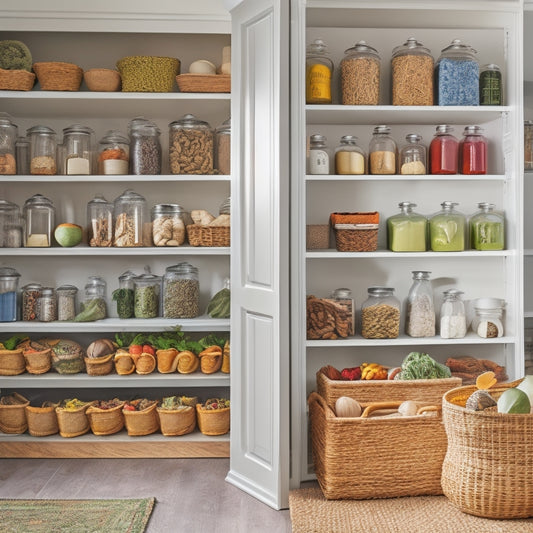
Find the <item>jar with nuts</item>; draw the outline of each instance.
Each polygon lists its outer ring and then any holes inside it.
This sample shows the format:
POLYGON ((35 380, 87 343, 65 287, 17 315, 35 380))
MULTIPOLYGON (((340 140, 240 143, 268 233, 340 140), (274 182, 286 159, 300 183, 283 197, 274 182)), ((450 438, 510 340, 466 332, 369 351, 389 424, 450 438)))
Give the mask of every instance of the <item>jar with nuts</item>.
POLYGON ((373 339, 379 339, 396 338, 399 336, 400 322, 400 302, 394 295, 394 288, 378 286, 368 288, 368 298, 363 303, 361 307, 361 333, 364 338, 373 339))
POLYGON ((163 281, 163 316, 166 318, 193 318, 199 315, 199 298, 200 294, 199 285, 198 268, 186 262, 167 267, 163 281))
POLYGON ((152 225, 153 246, 179 246, 184 243, 186 231, 185 228, 184 211, 181 205, 177 204, 158 204, 153 206, 151 211, 152 225))

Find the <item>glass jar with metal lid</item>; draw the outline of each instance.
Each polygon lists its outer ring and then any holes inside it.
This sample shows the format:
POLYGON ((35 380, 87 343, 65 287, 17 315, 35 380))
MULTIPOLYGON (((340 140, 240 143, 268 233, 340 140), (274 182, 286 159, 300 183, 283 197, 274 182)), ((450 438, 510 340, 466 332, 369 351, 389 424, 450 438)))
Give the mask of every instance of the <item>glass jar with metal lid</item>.
POLYGON ((69 321, 74 320, 76 314, 76 297, 79 289, 73 285, 62 285, 56 289, 57 303, 57 321, 69 321))
POLYGON ((56 294, 54 288, 48 287, 43 287, 38 301, 38 312, 37 316, 39 321, 44 322, 51 322, 57 320, 57 305, 56 294))
POLYGON ((391 251, 398 252, 422 252, 427 250, 427 243, 428 221, 426 217, 413 211, 417 204, 407 201, 398 203, 401 212, 388 218, 387 221, 387 230, 388 246, 391 251))
POLYGON ((393 49, 391 62, 392 72, 392 104, 402 106, 433 106, 433 76, 434 62, 431 51, 413 37, 409 37, 403 45, 398 46, 393 49))
POLYGON ((409 291, 407 300, 405 330, 406 334, 412 337, 431 337, 435 335, 435 313, 433 297, 433 292, 430 280, 430 271, 412 271, 412 275, 413 283, 409 291))
POLYGON ((334 66, 333 61, 329 58, 326 43, 321 39, 316 39, 307 46, 306 55, 306 104, 330 104, 332 101, 332 93, 331 89, 332 77, 334 66))
POLYGON ((458 168, 459 141, 452 133, 454 130, 452 126, 446 125, 440 125, 436 127, 436 132, 430 144, 429 150, 430 168, 430 173, 438 175, 443 174, 458 174, 458 168))
POLYGON ((421 135, 413 133, 406 135, 407 144, 401 147, 399 154, 399 173, 403 175, 422 175, 427 173, 426 156, 426 147, 421 143, 422 139, 421 135))
POLYGON ((57 143, 56 132, 52 129, 46 126, 38 125, 27 130, 27 136, 30 141, 30 173, 33 175, 55 175, 57 172, 57 143))
POLYGON ((149 246, 151 243, 151 225, 146 200, 144 197, 130 189, 114 200, 114 218, 115 222, 114 237, 114 246, 119 247, 134 247, 149 246))
POLYGON ((374 339, 383 338, 396 338, 399 336, 400 320, 400 302, 394 295, 394 288, 377 286, 368 288, 368 297, 363 303, 361 307, 361 333, 364 338, 374 339))
POLYGON ((466 233, 466 219, 465 215, 455 209, 458 203, 448 201, 444 201, 441 205, 442 209, 429 218, 429 234, 431 250, 437 252, 453 252, 465 250, 466 233))
POLYGON ((74 124, 62 130, 63 134, 62 150, 64 161, 62 166, 66 175, 90 175, 94 173, 94 131, 89 127, 78 124, 74 124))
POLYGON ((18 317, 17 296, 20 275, 14 268, 8 267, 0 267, 0 322, 9 322, 16 321, 18 317))
POLYGON ((130 139, 130 149, 129 172, 133 175, 161 175, 162 153, 160 137, 161 133, 155 122, 139 117, 129 122, 128 131, 130 139))
POLYGON ((38 310, 38 300, 41 294, 42 285, 38 283, 30 283, 22 287, 22 311, 21 313, 23 321, 30 321, 37 320, 38 310))
POLYGON ((137 275, 133 272, 128 270, 119 276, 119 288, 112 292, 112 299, 116 302, 118 318, 125 319, 134 317, 135 311, 134 306, 135 298, 135 284, 134 280, 137 275))
POLYGON ((180 119, 169 124, 169 158, 170 172, 173 174, 181 174, 185 175, 190 174, 212 174, 214 168, 213 164, 214 154, 214 133, 209 123, 201 120, 190 114, 186 114, 180 119))
POLYGON ((135 318, 154 318, 159 316, 160 305, 161 277, 148 272, 132 278, 135 286, 134 293, 134 314, 135 318))
POLYGON ((17 248, 22 246, 22 219, 19 206, 15 204, 2 199, 0 199, 0 247, 9 248, 17 248))
POLYGON ((88 239, 89 246, 96 247, 111 247, 113 244, 113 218, 114 206, 112 202, 107 201, 103 195, 98 193, 87 205, 87 217, 88 239))
POLYGON ((81 312, 76 316, 75 320, 80 321, 94 321, 106 318, 107 316, 106 293, 107 284, 101 276, 89 276, 84 288, 84 299, 81 305, 81 312))
POLYGON ((355 335, 355 304, 351 290, 347 288, 339 288, 332 291, 331 297, 337 305, 341 306, 345 311, 346 318, 348 323, 348 335, 355 335))
POLYGON ((502 337, 504 333, 503 321, 502 320, 505 301, 498 298, 485 297, 476 299, 473 303, 475 314, 472 323, 472 331, 482 338, 493 338, 502 337))
POLYGON ((504 212, 495 210, 495 205, 487 202, 482 202, 478 204, 479 211, 473 214, 469 219, 470 233, 470 243, 472 249, 479 250, 504 250, 505 228, 504 212))
POLYGON ((320 134, 312 134, 309 139, 309 148, 307 162, 307 173, 313 175, 326 175, 330 174, 330 151, 326 143, 327 140, 325 136, 320 134))
POLYGON ((229 118, 221 124, 215 131, 215 161, 214 165, 220 174, 227 175, 231 175, 231 118, 229 118))
POLYGON ((114 130, 110 130, 99 140, 98 159, 98 173, 104 175, 127 175, 129 171, 130 142, 128 137, 124 136, 121 132, 114 130))
POLYGON ((357 143, 358 137, 351 135, 346 135, 341 137, 339 146, 336 147, 335 152, 335 173, 339 175, 361 175, 365 174, 366 166, 366 155, 364 151, 357 143))
POLYGON ((163 316, 166 318, 193 318, 199 315, 199 300, 200 296, 198 268, 185 261, 176 265, 167 267, 165 273, 163 281, 163 316))
POLYGON ((465 337, 467 328, 466 325, 466 316, 464 304, 460 297, 464 293, 460 290, 451 288, 443 292, 443 301, 441 306, 440 321, 440 334, 441 338, 450 339, 465 337))
POLYGON ((369 147, 369 174, 376 174, 388 175, 396 173, 396 165, 397 147, 395 142, 390 135, 390 128, 385 125, 375 126, 369 147))
POLYGON ((151 211, 152 227, 152 236, 154 246, 181 246, 185 241, 185 237, 186 233, 184 211, 181 205, 177 204, 158 204, 153 206, 151 211))
POLYGON ((344 51, 345 55, 340 64, 340 71, 342 104, 347 105, 378 105, 380 96, 380 75, 381 59, 376 49, 369 45, 364 41, 359 41, 352 47, 344 51))
POLYGON ((12 121, 10 116, 6 113, 0 113, 0 175, 17 175, 16 154, 15 146, 18 133, 18 128, 12 121))
POLYGON ((17 175, 30 175, 30 143, 29 139, 25 136, 19 136, 16 140, 15 145, 16 163, 17 175))
POLYGON ((462 174, 469 175, 476 175, 487 174, 488 154, 488 143, 486 137, 482 134, 483 130, 480 126, 466 126, 463 133, 463 138, 459 144, 459 167, 462 174))
POLYGON ((52 236, 55 225, 55 210, 52 201, 40 194, 35 194, 24 203, 23 210, 23 214, 25 223, 24 242, 24 247, 50 247, 52 243, 52 236))
POLYGON ((486 64, 480 68, 480 105, 503 105, 503 99, 502 76, 501 70, 499 66, 495 64, 486 64))

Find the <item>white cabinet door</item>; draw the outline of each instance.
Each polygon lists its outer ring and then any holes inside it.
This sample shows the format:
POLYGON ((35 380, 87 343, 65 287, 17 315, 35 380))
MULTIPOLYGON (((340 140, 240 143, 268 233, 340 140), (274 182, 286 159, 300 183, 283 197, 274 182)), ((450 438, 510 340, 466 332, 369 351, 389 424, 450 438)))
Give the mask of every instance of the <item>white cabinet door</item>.
POLYGON ((288 231, 288 3, 284 0, 245 0, 232 8, 232 127, 233 131, 232 176, 232 204, 240 206, 237 212, 232 213, 232 239, 231 280, 232 300, 231 319, 232 341, 231 396, 232 404, 230 468, 227 480, 274 508, 287 507, 289 467, 289 400, 288 231))

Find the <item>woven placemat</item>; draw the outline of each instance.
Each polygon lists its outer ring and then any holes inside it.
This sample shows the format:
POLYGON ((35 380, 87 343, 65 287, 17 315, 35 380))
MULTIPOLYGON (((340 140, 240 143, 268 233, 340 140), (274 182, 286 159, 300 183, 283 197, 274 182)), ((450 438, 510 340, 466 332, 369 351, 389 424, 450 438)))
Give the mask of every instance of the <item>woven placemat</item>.
POLYGON ((289 495, 290 516, 292 524, 292 533, 469 533, 522 533, 533 532, 533 519, 499 520, 477 517, 466 514, 454 507, 445 496, 430 496, 408 497, 373 500, 326 500, 318 487, 293 490, 289 495))

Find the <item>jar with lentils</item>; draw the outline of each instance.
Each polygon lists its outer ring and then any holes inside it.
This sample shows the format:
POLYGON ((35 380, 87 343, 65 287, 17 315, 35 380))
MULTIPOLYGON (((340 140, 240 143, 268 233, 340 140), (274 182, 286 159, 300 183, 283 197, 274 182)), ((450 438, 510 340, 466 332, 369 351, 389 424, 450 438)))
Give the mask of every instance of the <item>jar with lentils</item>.
POLYGON ((198 268, 186 262, 167 267, 163 281, 163 316, 166 318, 193 318, 199 315, 199 299, 200 295, 199 284, 198 268))
POLYGON ((368 298, 363 303, 361 307, 361 333, 364 338, 373 339, 397 338, 399 336, 400 322, 400 302, 394 295, 394 288, 377 286, 368 288, 368 298))
POLYGON ((76 313, 76 298, 78 291, 77 287, 72 285, 62 285, 56 289, 57 301, 57 320, 62 321, 69 321, 74 320, 76 313))
POLYGON ((134 314, 135 318, 154 318, 159 316, 159 302, 161 282, 161 277, 150 273, 145 273, 133 279, 135 287, 134 292, 134 314))
POLYGON ((130 121, 128 128, 130 140, 130 150, 129 173, 133 175, 157 175, 161 174, 161 170, 162 154, 160 138, 160 130, 155 123, 143 118, 137 118, 130 121))
POLYGON ((352 47, 346 50, 345 55, 340 64, 341 88, 342 104, 347 105, 378 105, 380 93, 380 72, 381 60, 377 50, 369 45, 364 41, 360 41, 352 47))

